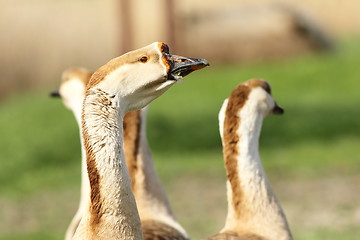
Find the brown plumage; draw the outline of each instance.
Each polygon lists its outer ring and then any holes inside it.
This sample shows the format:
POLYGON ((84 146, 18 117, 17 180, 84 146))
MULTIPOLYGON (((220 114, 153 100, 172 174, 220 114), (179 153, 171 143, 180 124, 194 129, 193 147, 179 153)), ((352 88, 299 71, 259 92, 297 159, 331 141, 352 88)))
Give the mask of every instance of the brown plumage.
POLYGON ((136 185, 136 173, 138 169, 137 156, 139 151, 140 133, 140 126, 141 122, 140 115, 140 110, 135 110, 137 111, 132 111, 126 114, 123 121, 123 126, 124 132, 123 130, 124 146, 124 152, 126 159, 126 163, 132 183, 133 192, 136 185))
MULTIPOLYGON (((91 217, 91 223, 94 227, 100 223, 103 213, 102 204, 102 200, 100 188, 100 184, 101 178, 99 175, 98 169, 96 165, 96 159, 94 151, 90 142, 90 138, 88 134, 88 130, 84 121, 82 123, 82 132, 84 141, 84 145, 86 153, 87 168, 90 185, 91 186, 90 193, 90 198, 91 202, 90 209, 92 214, 91 217)), ((104 95, 100 99, 98 103, 99 109, 104 108, 112 108, 111 103, 106 97, 107 93, 102 92, 100 93, 104 95)), ((92 91, 86 91, 85 96, 89 95, 94 94, 92 91)), ((105 147, 104 145, 100 147, 105 147)))
POLYGON ((62 74, 62 83, 64 83, 70 80, 77 79, 81 80, 85 86, 86 86, 93 73, 94 72, 92 72, 85 68, 77 67, 72 67, 74 68, 69 68, 65 70, 62 74))
POLYGON ((241 214, 241 210, 240 206, 243 193, 242 192, 240 185, 237 168, 238 168, 236 158, 240 154, 238 151, 237 145, 241 136, 236 132, 238 128, 240 123, 240 119, 237 115, 238 110, 242 108, 248 98, 250 91, 249 87, 241 85, 234 90, 231 94, 229 98, 228 105, 226 111, 226 115, 224 123, 224 144, 223 153, 225 162, 225 166, 227 173, 227 177, 231 185, 233 193, 232 199, 237 215, 241 214))
POLYGON ((158 221, 146 220, 141 222, 143 231, 144 240, 189 240, 189 239, 183 236, 183 234, 166 224, 164 224, 158 221))
POLYGON ((204 239, 205 240, 267 240, 267 239, 258 235, 246 233, 242 234, 240 234, 232 232, 223 232, 225 233, 220 233, 204 239))
MULTIPOLYGON (((149 168, 145 171, 145 167, 149 167, 153 164, 152 161, 151 156, 143 156, 144 152, 140 153, 142 148, 146 148, 147 143, 144 147, 144 141, 146 142, 146 136, 142 136, 140 132, 144 131, 141 121, 146 121, 139 110, 129 112, 124 116, 123 125, 124 130, 123 134, 124 140, 124 150, 127 167, 131 178, 133 191, 138 204, 138 208, 140 212, 145 209, 154 207, 151 205, 158 202, 154 201, 155 200, 159 201, 165 208, 170 207, 165 196, 164 195, 162 200, 152 189, 145 186, 147 184, 154 184, 154 177, 156 181, 156 175, 151 175, 149 172, 149 168), (145 191, 145 194, 152 195, 153 201, 149 200, 144 207, 143 203, 139 205, 143 199, 143 195, 139 194, 138 191, 145 191), (135 175, 140 172, 140 178, 135 175), (142 145, 139 143, 142 141, 142 145)), ((144 236, 144 239, 151 240, 166 240, 170 239, 179 240, 184 240, 189 239, 183 235, 185 234, 170 226, 171 223, 163 222, 157 220, 156 216, 152 216, 146 220, 141 220, 142 228, 144 236)), ((171 214, 171 209, 169 209, 168 214, 171 214)), ((169 215, 168 217, 173 218, 173 216, 169 215)))

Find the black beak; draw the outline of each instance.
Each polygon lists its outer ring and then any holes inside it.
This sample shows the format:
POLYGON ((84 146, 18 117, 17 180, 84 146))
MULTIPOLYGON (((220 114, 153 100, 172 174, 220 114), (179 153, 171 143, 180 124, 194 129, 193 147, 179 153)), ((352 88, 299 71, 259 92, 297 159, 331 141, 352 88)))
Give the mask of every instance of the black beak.
POLYGON ((177 80, 182 78, 194 71, 201 69, 207 66, 209 66, 209 62, 208 61, 204 59, 190 58, 164 53, 165 56, 170 66, 168 77, 169 80, 177 80))
POLYGON ((61 97, 60 92, 59 94, 59 90, 56 89, 56 90, 51 91, 50 93, 50 97, 61 97))
POLYGON ((272 113, 276 115, 280 115, 284 113, 284 109, 280 107, 280 106, 275 103, 275 107, 273 108, 272 113))

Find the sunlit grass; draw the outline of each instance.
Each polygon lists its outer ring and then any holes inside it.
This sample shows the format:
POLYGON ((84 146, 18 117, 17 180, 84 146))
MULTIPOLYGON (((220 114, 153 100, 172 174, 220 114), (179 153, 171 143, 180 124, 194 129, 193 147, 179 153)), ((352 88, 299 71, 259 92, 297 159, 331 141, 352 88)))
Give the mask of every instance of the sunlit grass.
POLYGON ((354 240, 358 240, 360 233, 360 232, 359 228, 351 228, 347 229, 338 230, 326 229, 320 229, 313 231, 309 231, 305 232, 300 230, 295 232, 295 233, 298 237, 298 239, 317 240, 328 240, 339 239, 354 240))

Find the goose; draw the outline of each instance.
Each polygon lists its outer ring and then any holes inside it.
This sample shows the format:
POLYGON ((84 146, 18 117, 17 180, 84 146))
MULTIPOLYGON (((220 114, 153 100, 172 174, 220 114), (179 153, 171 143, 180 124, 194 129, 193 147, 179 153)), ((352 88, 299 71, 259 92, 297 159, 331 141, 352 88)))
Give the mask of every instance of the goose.
POLYGON ((161 95, 179 80, 194 71, 205 67, 210 64, 204 59, 187 58, 170 54, 168 46, 164 43, 156 42, 145 47, 127 53, 111 60, 96 71, 91 77, 86 89, 82 112, 82 123, 81 127, 82 139, 85 150, 87 170, 90 186, 90 191, 82 218, 73 237, 74 240, 83 239, 118 239, 135 240, 143 239, 142 229, 128 171, 126 166, 123 149, 123 120, 126 113, 135 110, 141 109, 161 95))
POLYGON ((224 102, 219 113, 219 125, 223 148, 224 163, 227 175, 227 190, 228 210, 225 225, 219 233, 204 239, 212 240, 292 240, 293 238, 283 211, 272 189, 262 166, 258 149, 259 143, 259 137, 263 120, 268 114, 282 114, 284 111, 276 103, 272 97, 269 83, 260 79, 251 79, 239 85, 235 88, 224 102))
MULTIPOLYGON (((126 114, 123 121, 124 153, 132 184, 132 188, 138 209, 142 226, 144 238, 149 240, 161 238, 165 239, 188 239, 187 233, 176 220, 173 213, 154 166, 146 135, 146 121, 147 107, 140 110, 132 111, 126 114)), ((76 67, 67 69, 62 73, 62 80, 59 89, 51 92, 51 96, 56 97, 61 97, 64 105, 72 111, 80 127, 81 119, 81 110, 87 84, 92 74, 90 70, 83 68, 76 67)), ((86 201, 90 188, 87 177, 85 152, 82 152, 82 177, 80 203, 78 209, 66 231, 65 240, 71 240, 81 219, 86 201)))
POLYGON ((124 131, 124 150, 126 162, 129 172, 132 184, 132 188, 136 201, 142 226, 143 234, 145 240, 156 240, 160 239, 185 240, 189 239, 188 235, 181 225, 176 220, 166 195, 154 166, 146 135, 146 120, 147 108, 141 109, 143 110, 130 112, 125 115, 123 123, 124 131))
MULTIPOLYGON (((65 106, 72 111, 78 124, 80 129, 81 123, 82 105, 85 93, 86 86, 91 77, 92 73, 91 71, 85 68, 77 67, 73 67, 65 70, 62 74, 61 79, 61 83, 59 89, 53 91, 49 94, 53 97, 61 97, 62 100, 65 106)), ((87 197, 90 192, 90 187, 88 178, 87 174, 86 163, 85 150, 82 143, 81 152, 82 159, 81 162, 81 187, 80 202, 78 208, 67 229, 65 235, 65 240, 71 240, 78 226, 83 214, 85 210, 86 203, 87 197)))

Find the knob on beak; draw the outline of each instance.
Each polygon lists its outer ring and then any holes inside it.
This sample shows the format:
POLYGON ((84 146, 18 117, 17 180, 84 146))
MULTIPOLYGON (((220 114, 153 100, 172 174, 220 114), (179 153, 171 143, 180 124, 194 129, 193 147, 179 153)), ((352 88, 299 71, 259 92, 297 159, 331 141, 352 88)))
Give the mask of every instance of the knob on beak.
POLYGON ((168 75, 168 79, 171 80, 177 80, 182 78, 194 71, 201 69, 207 66, 209 66, 209 62, 208 61, 204 59, 192 58, 188 58, 180 56, 168 54, 169 53, 164 53, 168 62, 170 66, 170 69, 168 75))

